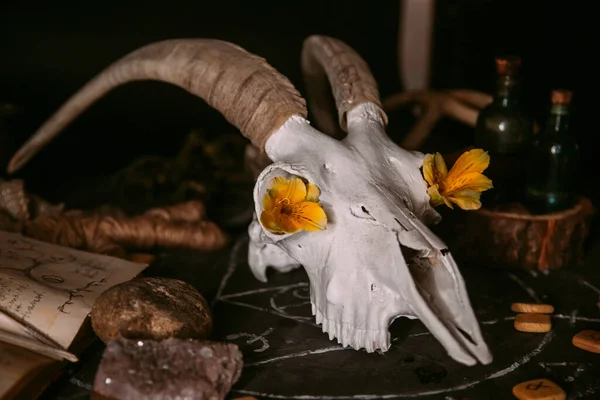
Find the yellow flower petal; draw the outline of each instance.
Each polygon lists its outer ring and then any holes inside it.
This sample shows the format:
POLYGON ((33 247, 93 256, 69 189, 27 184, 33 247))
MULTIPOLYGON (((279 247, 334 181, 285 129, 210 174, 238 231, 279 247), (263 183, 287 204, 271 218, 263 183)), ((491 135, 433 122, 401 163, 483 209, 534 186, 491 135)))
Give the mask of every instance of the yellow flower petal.
POLYGON ((470 189, 466 189, 464 190, 457 191, 451 195, 453 196, 448 196, 448 200, 454 203, 459 207, 464 210, 478 210, 481 206, 480 197, 481 193, 470 189))
POLYGON ((279 225, 281 229, 284 233, 294 233, 302 229, 302 227, 300 223, 296 219, 292 218, 288 215, 282 214, 282 217, 280 221, 279 225))
POLYGON ((444 195, 448 196, 452 195, 456 191, 466 189, 473 190, 479 192, 487 190, 493 187, 492 180, 478 172, 473 172, 458 176, 457 176, 451 181, 444 182, 444 186, 443 189, 444 195))
POLYGON ((271 232, 279 234, 296 232, 300 230, 317 231, 326 229, 327 217, 318 202, 320 191, 317 186, 311 183, 306 183, 298 177, 286 178, 281 176, 273 178, 270 182, 271 186, 263 197, 263 211, 260 217, 261 224, 271 232))
POLYGON ((436 184, 432 186, 430 186, 427 190, 427 191, 430 197, 430 204, 434 207, 435 207, 444 203, 444 199, 443 198, 440 194, 438 190, 438 185, 436 184))
POLYGON ((272 198, 277 203, 285 199, 291 204, 303 202, 306 197, 307 192, 305 183, 298 177, 292 177, 289 179, 281 176, 277 176, 272 179, 270 183, 270 189, 267 191, 272 198))
POLYGON ((445 203, 449 208, 453 208, 452 202, 465 210, 475 210, 481 208, 480 196, 482 192, 493 187, 493 181, 481 173, 489 166, 490 158, 488 153, 481 149, 474 149, 461 154, 449 172, 441 153, 427 154, 424 159, 423 168, 423 175, 429 187, 427 191, 430 197, 430 204, 435 207, 445 203))
POLYGON ((273 200, 270 194, 267 191, 263 197, 263 209, 266 210, 272 210, 275 206, 276 205, 273 200))
POLYGON ((446 177, 447 185, 451 185, 452 181, 465 174, 474 173, 481 173, 489 166, 490 158, 488 153, 481 149, 473 149, 462 154, 457 160, 446 177))
MULTIPOLYGON (((291 211, 288 218, 292 220, 302 229, 309 231, 320 231, 326 229, 327 219, 325 212, 319 204, 314 202, 302 202, 302 203, 291 206, 291 211)), ((281 225, 284 230, 286 230, 283 222, 281 225)), ((286 218, 282 218, 283 221, 286 218)))
POLYGON ((426 154, 424 159, 423 166, 423 174, 425 179, 429 186, 439 185, 443 182, 446 175, 448 171, 444 159, 440 153, 436 153, 434 154, 426 154))
POLYGON ((279 226, 276 215, 270 210, 265 210, 261 213, 260 220, 263 226, 269 231, 276 234, 282 234, 284 233, 279 226))
POLYGON ((309 183, 306 184, 307 193, 305 201, 312 202, 319 202, 320 190, 316 185, 309 182, 309 183))
POLYGON ((447 167, 442 155, 438 152, 436 152, 434 157, 434 161, 435 169, 437 172, 436 177, 434 174, 435 180, 436 178, 436 183, 439 183, 441 179, 443 179, 447 176, 448 172, 447 167))
POLYGON ((430 187, 436 184, 434 177, 433 165, 434 161, 434 155, 432 154, 426 154, 424 158, 423 165, 422 169, 424 178, 430 187))
POLYGON ((447 197, 443 196, 442 198, 444 202, 446 205, 447 206, 451 209, 453 209, 452 203, 450 201, 447 197))

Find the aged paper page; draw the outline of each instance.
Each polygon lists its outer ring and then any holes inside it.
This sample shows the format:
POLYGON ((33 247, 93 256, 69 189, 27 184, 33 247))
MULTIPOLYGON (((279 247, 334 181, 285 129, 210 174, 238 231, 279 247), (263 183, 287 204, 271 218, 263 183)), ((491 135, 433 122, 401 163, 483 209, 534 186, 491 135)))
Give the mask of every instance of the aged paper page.
MULTIPOLYGON (((0 231, 0 312, 14 319, 27 330, 28 335, 46 343, 53 343, 65 349, 70 345, 91 309, 95 299, 105 290, 117 284, 131 279, 138 275, 147 266, 116 258, 89 253, 38 241, 13 233, 0 231)), ((16 333, 24 329, 14 324, 0 328, 16 333)))
POLYGON ((16 398, 19 388, 29 383, 23 381, 32 375, 32 373, 56 361, 21 348, 0 342, 0 399, 11 398, 16 398))
MULTIPOLYGON (((0 313, 0 331, 4 330, 5 331, 29 338, 35 339, 36 338, 25 326, 20 324, 16 320, 1 312, 0 313)), ((2 287, 0 283, 0 292, 2 287)), ((1 299, 2 294, 0 294, 1 299)))

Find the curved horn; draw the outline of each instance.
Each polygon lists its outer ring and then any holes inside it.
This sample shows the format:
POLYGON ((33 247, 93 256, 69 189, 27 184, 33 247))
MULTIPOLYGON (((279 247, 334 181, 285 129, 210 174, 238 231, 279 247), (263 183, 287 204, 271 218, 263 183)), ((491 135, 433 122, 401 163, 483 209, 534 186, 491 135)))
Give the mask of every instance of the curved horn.
POLYGON ((116 87, 132 81, 153 80, 174 84, 203 99, 211 106, 221 112, 228 121, 235 126, 256 146, 262 150, 267 139, 292 115, 306 116, 306 103, 290 82, 263 59, 231 43, 210 39, 176 39, 153 43, 137 49, 109 66, 77 92, 50 118, 38 130, 19 150, 9 163, 8 172, 13 173, 25 164, 63 129, 97 100, 116 87))
POLYGON ((345 43, 337 39, 319 35, 311 35, 304 42, 302 52, 302 69, 309 100, 315 120, 315 125, 322 131, 335 136, 339 136, 337 125, 333 119, 330 104, 328 97, 326 80, 329 81, 338 112, 339 126, 347 132, 347 113, 356 106, 365 102, 372 102, 380 108, 380 113, 383 121, 387 126, 387 116, 382 108, 377 84, 367 64, 359 54, 345 43))

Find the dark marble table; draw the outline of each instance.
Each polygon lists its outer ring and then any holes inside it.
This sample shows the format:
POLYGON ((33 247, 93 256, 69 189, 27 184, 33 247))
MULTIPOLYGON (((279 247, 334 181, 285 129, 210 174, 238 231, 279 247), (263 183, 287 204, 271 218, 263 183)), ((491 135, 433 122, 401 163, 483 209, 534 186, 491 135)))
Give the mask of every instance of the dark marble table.
MULTIPOLYGON (((449 358, 442 347, 418 320, 397 319, 391 326, 392 346, 385 354, 346 349, 328 338, 315 323, 310 311, 307 277, 302 269, 283 274, 272 272, 266 285, 254 279, 246 263, 248 238, 243 229, 235 241, 224 251, 206 254, 175 252, 161 255, 147 271, 146 275, 167 276, 185 280, 195 285, 212 303, 215 324, 214 339, 231 341, 239 345, 244 354, 245 366, 241 377, 231 394, 231 398, 249 395, 261 398, 286 399, 385 399, 408 398, 455 400, 480 399, 510 399, 513 385, 530 379, 545 378, 553 380, 567 391, 569 399, 600 399, 600 355, 577 349, 571 343, 572 336, 584 329, 600 329, 600 310, 597 305, 600 294, 600 240, 592 240, 585 265, 544 274, 468 267, 461 267, 484 336, 494 355, 494 361, 486 366, 465 367, 449 358), (514 301, 552 303, 555 307, 552 332, 546 333, 520 333, 513 328, 514 313, 509 308, 514 301)), ((103 344, 98 340, 88 350, 76 366, 46 391, 42 400, 81 400, 89 398, 94 375, 103 351, 103 344)))

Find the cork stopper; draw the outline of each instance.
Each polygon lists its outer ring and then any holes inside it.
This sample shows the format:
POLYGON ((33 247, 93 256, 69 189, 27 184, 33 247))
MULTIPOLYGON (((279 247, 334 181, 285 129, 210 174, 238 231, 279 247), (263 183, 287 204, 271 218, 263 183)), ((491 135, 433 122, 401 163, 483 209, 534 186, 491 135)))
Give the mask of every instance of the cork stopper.
POLYGON ((554 105, 569 105, 571 101, 573 92, 569 90, 560 89, 556 89, 558 90, 553 90, 551 94, 551 103, 554 105))
POLYGON ((521 58, 517 56, 505 56, 503 57, 496 57, 495 61, 497 74, 501 76, 518 76, 519 70, 521 63, 521 58))

